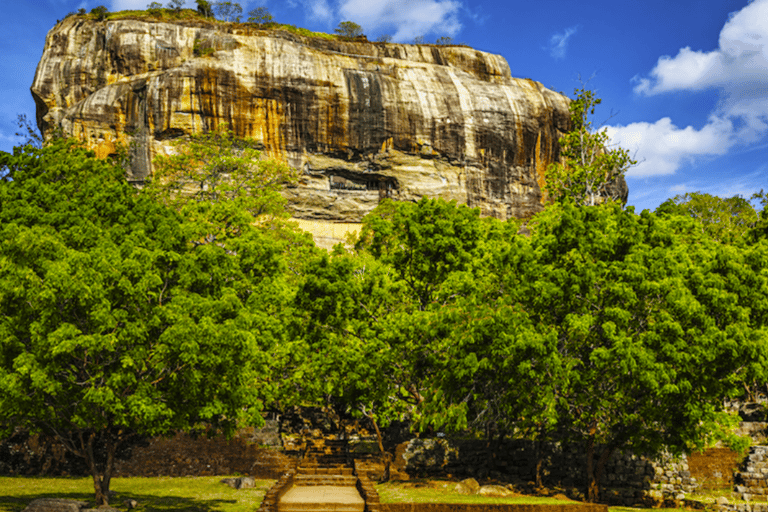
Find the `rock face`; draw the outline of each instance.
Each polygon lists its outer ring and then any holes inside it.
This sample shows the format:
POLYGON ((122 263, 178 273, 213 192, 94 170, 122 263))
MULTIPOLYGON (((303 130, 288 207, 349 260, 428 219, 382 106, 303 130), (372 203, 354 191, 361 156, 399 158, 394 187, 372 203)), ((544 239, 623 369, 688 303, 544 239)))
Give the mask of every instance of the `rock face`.
POLYGON ((172 139, 227 124, 239 135, 258 139, 269 156, 281 158, 304 172, 299 185, 284 192, 296 218, 336 222, 357 222, 384 197, 407 200, 438 196, 481 208, 482 214, 502 218, 527 216, 541 209, 544 169, 558 158, 558 139, 569 126, 568 99, 532 80, 512 78, 504 58, 463 47, 444 47, 341 41, 301 36, 282 30, 261 30, 252 25, 224 24, 198 20, 167 23, 138 18, 100 21, 70 15, 51 30, 31 89, 37 106, 37 122, 45 135, 57 128, 88 143, 102 157, 114 152, 117 143, 128 144, 132 158, 131 179, 141 181, 152 173, 152 158, 168 151, 172 139))

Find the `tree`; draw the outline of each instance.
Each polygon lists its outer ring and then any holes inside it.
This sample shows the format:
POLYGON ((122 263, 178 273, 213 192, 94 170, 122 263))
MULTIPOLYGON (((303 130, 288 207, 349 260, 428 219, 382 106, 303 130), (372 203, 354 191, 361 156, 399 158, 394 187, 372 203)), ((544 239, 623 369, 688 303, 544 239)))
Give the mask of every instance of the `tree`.
POLYGON ((717 240, 725 242, 732 242, 743 237, 751 227, 755 225, 758 219, 757 213, 748 200, 738 195, 725 199, 705 193, 694 192, 676 196, 664 202, 655 210, 658 215, 681 215, 690 216, 699 224, 702 231, 717 240))
POLYGON ((219 19, 226 22, 232 22, 239 23, 243 10, 241 5, 237 2, 225 1, 218 1, 213 3, 213 10, 219 19))
POLYGON ((255 141, 238 137, 223 124, 216 130, 193 135, 186 139, 179 139, 175 145, 176 153, 169 156, 158 156, 155 162, 155 173, 148 187, 150 192, 157 198, 181 212, 197 226, 195 243, 221 243, 236 236, 254 222, 264 222, 271 218, 285 216, 284 206, 285 200, 279 193, 283 186, 297 180, 297 172, 283 163, 270 159, 263 159, 255 141))
POLYGON ((376 42, 385 43, 390 43, 392 40, 392 35, 390 34, 381 34, 376 40, 376 42))
POLYGON ((756 200, 760 202, 762 206, 762 210, 758 214, 758 219, 754 226, 747 232, 747 239, 753 243, 761 240, 768 240, 768 194, 761 189, 760 193, 755 193, 751 198, 752 200, 756 200))
POLYGON ((561 162, 550 164, 546 171, 545 190, 551 200, 561 202, 567 198, 572 198, 577 204, 594 205, 606 199, 619 200, 619 196, 611 196, 609 187, 624 175, 629 167, 636 164, 627 151, 618 147, 609 150, 609 139, 606 131, 594 131, 590 117, 594 115, 595 107, 601 103, 601 99, 595 97, 594 92, 587 89, 575 89, 575 99, 570 102, 569 109, 571 116, 571 130, 560 139, 561 162))
POLYGON ((587 466, 587 499, 598 499, 600 478, 610 456, 616 449, 651 455, 665 449, 675 452, 701 447, 722 433, 729 416, 723 412, 724 400, 739 395, 746 380, 764 376, 768 335, 765 322, 766 302, 752 290, 765 290, 767 275, 760 270, 765 252, 746 253, 736 247, 723 245, 698 234, 691 219, 662 219, 646 211, 640 217, 616 204, 583 207, 567 202, 549 207, 532 224, 531 250, 518 257, 511 252, 504 287, 512 301, 520 304, 541 333, 554 332, 557 338, 557 353, 566 372, 556 383, 558 427, 585 446, 587 466))
POLYGON ((266 7, 262 6, 254 9, 249 12, 248 22, 256 23, 262 25, 272 22, 274 18, 266 7))
POLYGON ((101 5, 94 8, 90 11, 91 14, 95 16, 97 20, 101 21, 105 20, 109 11, 105 6, 101 5))
POLYGON ((71 453, 84 458, 92 474, 97 506, 107 504, 115 456, 138 437, 161 435, 181 430, 230 434, 240 425, 261 423, 260 408, 269 395, 266 354, 274 340, 270 314, 258 307, 276 270, 267 244, 241 240, 236 253, 214 245, 196 246, 188 243, 187 225, 179 215, 128 185, 121 169, 98 159, 72 142, 60 139, 41 149, 25 147, 0 155, 0 164, 9 170, 10 178, 0 182, 0 385, 0 426, 5 432, 19 426, 56 436, 71 453))
POLYGON ((178 12, 183 8, 185 1, 186 0, 170 0, 168 4, 168 8, 178 12))
POLYGON ((437 39, 435 44, 438 45, 452 45, 453 43, 453 38, 449 36, 442 36, 437 39))
POLYGON ((363 36, 363 32, 362 27, 358 24, 354 22, 350 21, 342 21, 334 31, 339 36, 344 38, 353 39, 358 37, 363 36))
POLYGON ((297 309, 304 315, 299 323, 309 356, 303 374, 323 375, 314 391, 314 400, 324 397, 368 418, 376 431, 380 450, 385 453, 380 427, 408 415, 415 416, 423 399, 423 385, 430 370, 433 353, 439 346, 433 341, 447 335, 449 325, 433 323, 435 313, 472 288, 474 263, 482 261, 480 241, 483 230, 478 211, 452 203, 424 198, 416 204, 385 201, 365 218, 355 252, 349 253, 338 247, 330 257, 325 255, 312 263, 297 294, 297 309))
POLYGON ((412 44, 417 45, 425 44, 425 39, 423 35, 419 35, 414 38, 412 44))
POLYGON ((207 18, 213 17, 213 11, 211 6, 208 0, 196 0, 197 8, 198 13, 203 16, 207 18))

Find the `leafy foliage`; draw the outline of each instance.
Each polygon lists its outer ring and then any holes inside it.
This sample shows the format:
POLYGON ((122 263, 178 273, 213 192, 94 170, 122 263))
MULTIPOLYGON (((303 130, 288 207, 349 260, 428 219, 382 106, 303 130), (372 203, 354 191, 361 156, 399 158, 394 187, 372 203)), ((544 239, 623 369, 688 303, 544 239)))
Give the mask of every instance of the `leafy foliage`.
MULTIPOLYGON (((213 3, 213 10, 220 21, 239 23, 243 10, 241 5, 237 2, 233 2, 226 0, 228 1, 218 1, 213 3)), ((200 4, 197 5, 200 9, 200 4)))
POLYGON ((664 202, 656 209, 656 213, 662 215, 677 215, 690 216, 699 224, 702 231, 716 240, 730 242, 743 238, 749 229, 755 225, 758 219, 758 215, 748 200, 738 196, 723 199, 713 195, 697 192, 681 194, 664 202))
POLYGON ((105 20, 109 12, 109 11, 106 6, 101 5, 94 8, 89 13, 95 16, 97 20, 101 21, 105 20))
POLYGON ((178 12, 179 11, 183 8, 184 4, 184 0, 169 0, 168 4, 168 8, 178 12))
POLYGON ((224 126, 220 126, 218 130, 196 134, 175 144, 176 154, 168 156, 158 156, 155 162, 156 171, 149 186, 149 192, 166 204, 170 205, 194 222, 197 228, 193 237, 196 244, 223 242, 238 235, 241 231, 254 222, 284 216, 284 200, 279 191, 286 184, 296 179, 296 172, 280 162, 269 159, 262 159, 254 141, 237 137, 224 126))
POLYGON ((212 8, 208 0, 196 0, 197 8, 197 12, 201 15, 207 18, 210 18, 214 16, 212 8))
POLYGON ((254 9, 249 12, 248 22, 256 23, 262 25, 272 22, 274 18, 266 7, 261 6, 254 9))
POLYGON ((0 426, 23 426, 57 436, 68 450, 84 458, 91 469, 98 504, 106 503, 116 452, 137 438, 185 430, 232 433, 241 422, 260 424, 262 402, 268 398, 270 387, 265 385, 268 359, 264 356, 274 344, 274 319, 263 303, 266 297, 274 296, 272 278, 280 269, 274 246, 256 233, 241 237, 230 251, 216 245, 194 246, 188 242, 188 225, 179 215, 129 186, 119 169, 61 138, 42 149, 27 147, 1 157, 11 179, 0 182, 0 387, 0 426))
POLYGON ((334 31, 338 35, 345 38, 353 39, 359 37, 363 35, 363 31, 362 27, 358 24, 354 22, 350 21, 342 21, 334 31))
POLYGON ((569 105, 572 129, 560 139, 561 155, 562 162, 552 164, 547 168, 545 189, 549 198, 557 202, 562 202, 569 198, 578 204, 593 205, 600 203, 604 198, 618 200, 620 197, 610 197, 609 186, 625 174, 628 168, 635 164, 627 151, 621 148, 609 149, 609 139, 606 131, 594 131, 590 117, 601 102, 590 89, 575 89, 576 98, 569 105))

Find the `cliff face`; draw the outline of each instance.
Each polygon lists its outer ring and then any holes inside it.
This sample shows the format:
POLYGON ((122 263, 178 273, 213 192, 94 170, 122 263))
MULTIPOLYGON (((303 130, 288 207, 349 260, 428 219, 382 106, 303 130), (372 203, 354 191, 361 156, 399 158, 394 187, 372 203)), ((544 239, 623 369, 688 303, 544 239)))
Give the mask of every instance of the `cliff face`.
POLYGON ((45 135, 55 128, 84 140, 102 156, 114 152, 117 141, 131 146, 133 180, 142 180, 152 173, 152 157, 167 151, 173 138, 227 124, 239 135, 260 140, 267 155, 282 158, 303 171, 300 185, 285 192, 296 218, 356 223, 384 197, 415 201, 423 196, 440 196, 481 208, 483 214, 502 218, 526 216, 541 209, 541 187, 545 168, 558 157, 558 139, 569 123, 568 99, 531 80, 512 78, 504 58, 467 48, 345 42, 299 36, 285 31, 199 22, 164 23, 130 19, 98 22, 71 15, 51 30, 32 86, 39 126, 45 135))

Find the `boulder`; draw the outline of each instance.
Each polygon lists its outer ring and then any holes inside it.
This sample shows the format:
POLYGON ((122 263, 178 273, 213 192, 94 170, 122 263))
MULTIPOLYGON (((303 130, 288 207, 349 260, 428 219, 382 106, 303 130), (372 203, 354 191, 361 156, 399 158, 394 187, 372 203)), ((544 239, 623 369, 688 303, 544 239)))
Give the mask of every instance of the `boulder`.
POLYGON ((513 494, 510 490, 503 486, 497 485, 487 485, 479 488, 477 494, 482 496, 491 497, 507 497, 513 494))
POLYGON ((72 499, 50 498, 41 498, 33 501, 25 508, 23 512, 79 512, 89 503, 72 499))
POLYGON ((473 478, 468 478, 457 483, 454 490, 460 494, 467 495, 476 494, 480 488, 479 482, 473 478))

